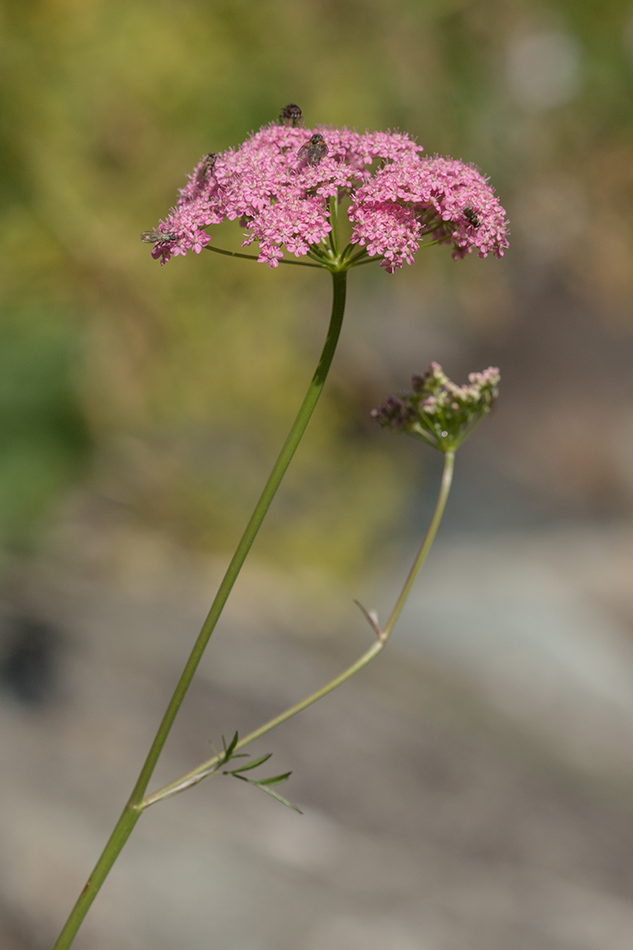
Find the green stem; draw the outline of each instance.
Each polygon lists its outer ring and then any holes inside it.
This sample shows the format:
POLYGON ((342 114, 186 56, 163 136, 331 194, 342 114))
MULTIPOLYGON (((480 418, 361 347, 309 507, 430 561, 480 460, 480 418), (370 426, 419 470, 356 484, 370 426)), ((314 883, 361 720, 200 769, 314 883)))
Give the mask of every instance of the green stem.
POLYGON ((65 950, 71 945, 82 922, 115 861, 129 837, 142 812, 130 799, 120 817, 92 873, 86 883, 54 945, 52 950, 65 950))
POLYGON ((349 264, 350 268, 352 267, 356 267, 374 263, 380 263, 381 258, 377 256, 372 257, 362 254, 350 259, 349 264))
POLYGON ((53 950, 67 950, 87 912, 142 812, 141 802, 168 735, 211 635, 275 494, 304 433, 321 392, 333 359, 341 329, 345 305, 347 275, 345 270, 332 270, 333 288, 332 310, 327 336, 320 359, 302 404, 262 493, 237 547, 161 722, 135 786, 106 846, 54 945, 53 950))
POLYGON ((333 252, 336 257, 340 257, 339 242, 338 209, 338 195, 332 195, 329 202, 330 208, 330 220, 332 229, 330 233, 330 244, 333 252))
POLYGON ((433 516, 425 537, 398 598, 383 630, 383 636, 387 640, 401 612, 417 574, 426 558, 434 540, 445 509, 452 482, 454 468, 455 450, 444 452, 444 465, 440 489, 433 516))
MULTIPOLYGON (((259 259, 257 255, 246 254, 239 252, 231 251, 219 248, 208 244, 205 249, 222 255, 249 260, 258 261, 259 259)), ((283 258, 279 260, 280 264, 309 267, 320 267, 324 265, 313 263, 309 263, 304 261, 292 260, 283 258)))
MULTIPOLYGON (((399 616, 418 572, 427 556, 435 537, 445 509, 453 477, 455 451, 447 451, 444 456, 444 466, 440 489, 432 519, 421 546, 384 628, 380 629, 377 621, 361 607, 377 636, 377 640, 347 669, 319 689, 259 727, 237 742, 234 751, 238 751, 319 700, 347 681, 367 665, 383 650, 399 616)), ((173 796, 195 785, 216 771, 223 758, 220 753, 143 799, 140 807, 144 809, 157 802, 173 796)))

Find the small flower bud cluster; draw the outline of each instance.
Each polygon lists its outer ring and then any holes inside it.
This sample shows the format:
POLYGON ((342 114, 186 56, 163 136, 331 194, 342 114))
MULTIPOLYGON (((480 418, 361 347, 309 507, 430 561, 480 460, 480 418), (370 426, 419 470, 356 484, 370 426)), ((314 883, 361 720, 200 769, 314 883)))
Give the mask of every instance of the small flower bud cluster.
POLYGON ((389 396, 381 406, 371 412, 371 416, 381 425, 394 431, 404 432, 419 438, 443 452, 453 451, 461 444, 492 406, 497 398, 500 375, 498 368, 490 367, 482 372, 468 374, 468 384, 460 387, 448 378, 439 364, 433 361, 425 374, 412 376, 412 391, 404 394, 389 396))

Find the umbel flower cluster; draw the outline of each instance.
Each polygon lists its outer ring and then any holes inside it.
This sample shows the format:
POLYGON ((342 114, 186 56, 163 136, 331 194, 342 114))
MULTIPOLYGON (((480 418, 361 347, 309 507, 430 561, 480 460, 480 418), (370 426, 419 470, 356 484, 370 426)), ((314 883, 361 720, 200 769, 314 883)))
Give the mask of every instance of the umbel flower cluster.
POLYGON ((425 374, 412 376, 412 391, 404 394, 389 396, 379 408, 372 410, 371 415, 384 427, 415 436, 443 452, 454 451, 473 430, 476 425, 491 408, 497 398, 500 375, 498 368, 490 367, 482 372, 469 374, 468 384, 460 387, 448 378, 439 364, 433 361, 425 374))
POLYGON ((205 156, 195 167, 167 218, 154 231, 144 232, 143 240, 154 244, 152 255, 164 264, 173 256, 200 251, 212 241, 206 229, 225 220, 238 220, 245 231, 242 247, 258 242, 258 260, 275 268, 286 253, 298 258, 306 256, 318 264, 352 266, 376 258, 389 273, 412 261, 421 244, 451 243, 455 259, 476 250, 481 258, 491 253, 500 258, 507 245, 505 213, 486 178, 473 166, 447 157, 422 157, 423 148, 404 132, 359 132, 325 125, 310 129, 301 127, 301 110, 295 105, 284 108, 279 123, 270 124, 253 133, 239 147, 205 156), (341 251, 338 242, 338 210, 344 206, 347 212, 347 246, 341 251))

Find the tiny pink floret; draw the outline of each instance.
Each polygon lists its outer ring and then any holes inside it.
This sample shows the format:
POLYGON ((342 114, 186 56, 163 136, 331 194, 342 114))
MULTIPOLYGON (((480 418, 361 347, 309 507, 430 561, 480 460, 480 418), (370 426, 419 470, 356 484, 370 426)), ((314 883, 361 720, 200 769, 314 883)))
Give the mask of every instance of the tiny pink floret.
POLYGON ((421 156, 422 148, 408 134, 397 132, 365 132, 322 126, 312 130, 272 124, 251 135, 239 148, 217 154, 210 170, 202 158, 179 193, 177 204, 158 230, 167 237, 152 248, 152 256, 164 264, 173 256, 200 251, 212 241, 205 229, 224 220, 239 220, 245 232, 243 246, 258 242, 259 261, 276 268, 285 252, 300 258, 327 240, 332 228, 330 220, 330 198, 344 201, 352 228, 350 241, 371 257, 378 257, 388 273, 412 262, 421 243, 452 243, 453 257, 460 258, 475 250, 481 258, 493 254, 500 258, 508 245, 506 215, 488 182, 475 167, 450 158, 421 156), (327 146, 325 154, 313 162, 300 159, 299 152, 317 131, 327 146))

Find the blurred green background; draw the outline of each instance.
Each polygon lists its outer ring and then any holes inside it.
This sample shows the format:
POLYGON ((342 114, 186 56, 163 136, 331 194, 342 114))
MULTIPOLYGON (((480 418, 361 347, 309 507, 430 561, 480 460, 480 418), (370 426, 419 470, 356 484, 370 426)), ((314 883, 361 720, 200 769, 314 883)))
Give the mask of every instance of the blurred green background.
MULTIPOLYGON (((377 430, 368 420, 369 409, 436 358, 459 381, 469 370, 500 363, 504 403, 472 457, 493 451, 499 478, 543 505, 592 514, 630 510, 632 483, 615 448, 617 426, 595 407, 600 395, 620 409, 623 386, 630 397, 633 146, 633 10, 622 2, 516 2, 441 0, 344 0, 225 2, 194 0, 28 0, 0 5, 1 220, 0 547, 24 555, 50 544, 95 560, 100 569, 128 573, 144 551, 164 545, 223 555, 232 548, 296 409, 319 351, 328 318, 330 287, 326 274, 256 266, 203 254, 158 267, 138 237, 164 216, 192 167, 203 154, 235 145, 292 101, 300 103, 308 124, 339 123, 362 129, 399 128, 417 136, 427 150, 474 161, 488 175, 510 214, 512 247, 504 260, 451 262, 448 249, 435 249, 392 277, 369 267, 351 275, 347 324, 328 389, 257 549, 262 557, 338 575, 372 566, 375 551, 398 535, 425 474, 419 448, 377 430)), ((225 246, 239 247, 239 225, 225 229, 225 246)))

